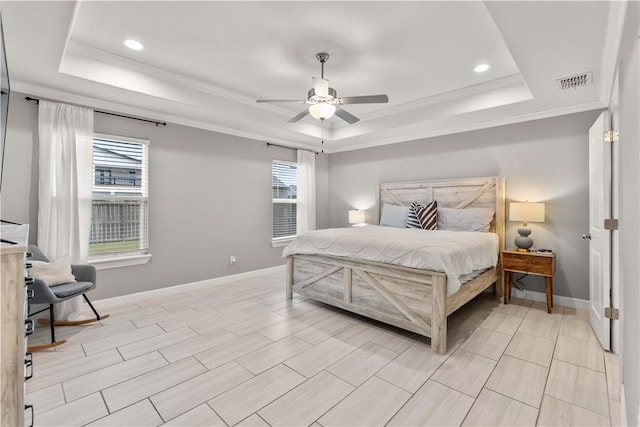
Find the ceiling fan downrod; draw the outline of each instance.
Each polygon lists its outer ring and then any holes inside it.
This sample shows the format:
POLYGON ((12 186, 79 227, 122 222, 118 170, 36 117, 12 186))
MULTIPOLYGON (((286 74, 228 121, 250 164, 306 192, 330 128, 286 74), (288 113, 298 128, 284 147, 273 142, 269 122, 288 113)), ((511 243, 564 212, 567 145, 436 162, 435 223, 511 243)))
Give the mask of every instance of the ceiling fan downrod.
POLYGON ((321 64, 321 78, 324 79, 324 66, 325 62, 329 59, 329 54, 324 52, 321 52, 316 54, 316 57, 321 64))

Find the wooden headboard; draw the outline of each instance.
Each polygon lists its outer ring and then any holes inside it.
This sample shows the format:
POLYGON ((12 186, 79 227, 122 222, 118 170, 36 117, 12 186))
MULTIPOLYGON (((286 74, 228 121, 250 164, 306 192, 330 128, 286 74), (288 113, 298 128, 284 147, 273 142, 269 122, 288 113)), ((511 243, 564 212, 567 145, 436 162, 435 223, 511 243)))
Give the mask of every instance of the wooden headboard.
POLYGON ((470 207, 492 208, 496 211, 489 231, 494 232, 498 235, 500 251, 505 248, 505 177, 484 177, 479 178, 444 179, 415 182, 393 183, 386 183, 378 184, 376 195, 377 200, 376 219, 378 224, 383 203, 408 206, 414 201, 423 204, 436 200, 439 207, 443 207, 463 209, 470 207))

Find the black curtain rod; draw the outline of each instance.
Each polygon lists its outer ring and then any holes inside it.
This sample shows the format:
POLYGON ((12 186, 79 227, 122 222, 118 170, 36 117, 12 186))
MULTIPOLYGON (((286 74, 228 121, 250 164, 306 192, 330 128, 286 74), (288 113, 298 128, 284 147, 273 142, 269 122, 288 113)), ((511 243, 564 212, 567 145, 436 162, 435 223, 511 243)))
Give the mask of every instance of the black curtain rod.
MULTIPOLYGON (((165 122, 163 122, 147 119, 124 115, 119 114, 115 113, 102 111, 98 110, 94 110, 95 113, 98 113, 108 115, 125 118, 135 120, 141 121, 154 124, 157 126, 161 125, 165 126, 168 124, 165 122)), ((32 101, 38 104, 40 99, 27 96, 24 98, 28 101, 32 101)))
POLYGON ((317 155, 320 153, 312 150, 297 148, 275 144, 267 142, 266 141, 266 145, 269 147, 272 146, 282 148, 294 150, 299 150, 308 151, 313 153, 317 155))

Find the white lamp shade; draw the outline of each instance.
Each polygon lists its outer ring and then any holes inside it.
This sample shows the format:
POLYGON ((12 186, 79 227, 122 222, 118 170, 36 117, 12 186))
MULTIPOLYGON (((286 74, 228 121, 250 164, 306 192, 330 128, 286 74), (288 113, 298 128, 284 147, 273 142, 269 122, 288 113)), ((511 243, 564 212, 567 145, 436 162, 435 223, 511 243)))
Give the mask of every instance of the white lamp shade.
POLYGON ((311 116, 319 120, 324 120, 329 118, 333 116, 336 110, 336 106, 335 105, 323 102, 319 102, 321 103, 314 104, 309 107, 309 112, 311 116))
POLYGON ((357 224, 364 223, 365 221, 365 211, 361 210, 349 210, 348 213, 348 222, 351 224, 357 224))
POLYGON ((544 222, 545 216, 545 203, 516 202, 510 203, 509 212, 509 221, 518 221, 527 223, 530 222, 544 222))

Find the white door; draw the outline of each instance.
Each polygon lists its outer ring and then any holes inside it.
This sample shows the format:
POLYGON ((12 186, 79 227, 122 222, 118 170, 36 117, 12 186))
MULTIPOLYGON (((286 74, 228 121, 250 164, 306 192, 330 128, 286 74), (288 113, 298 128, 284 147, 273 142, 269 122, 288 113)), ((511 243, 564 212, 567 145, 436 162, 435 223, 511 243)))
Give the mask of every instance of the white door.
POLYGON ((604 316, 605 307, 610 307, 611 231, 604 228, 605 219, 611 219, 611 143, 604 141, 604 132, 610 130, 610 124, 608 112, 603 112, 589 130, 589 235, 583 236, 589 239, 590 289, 590 322, 604 350, 610 350, 610 341, 611 321, 604 316))

